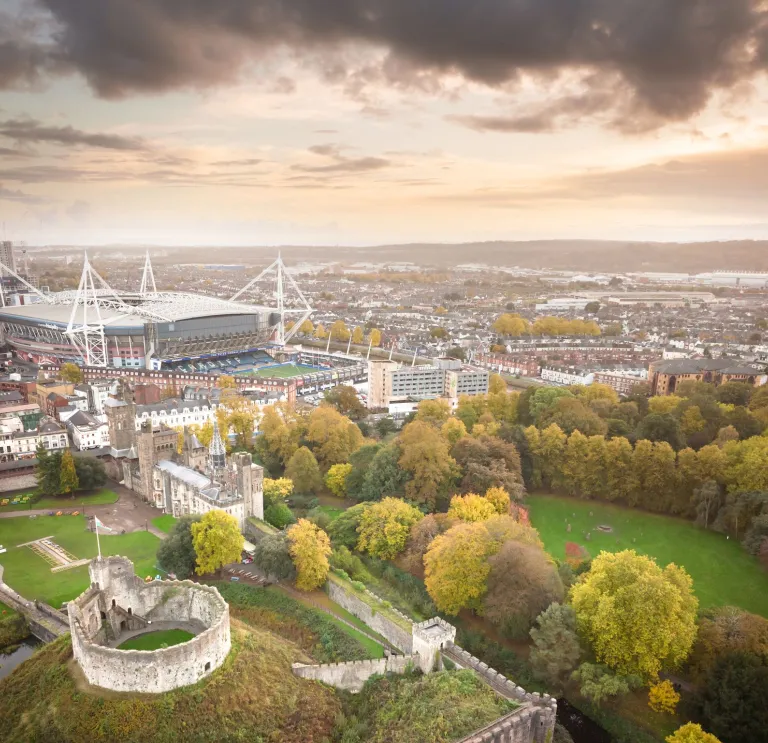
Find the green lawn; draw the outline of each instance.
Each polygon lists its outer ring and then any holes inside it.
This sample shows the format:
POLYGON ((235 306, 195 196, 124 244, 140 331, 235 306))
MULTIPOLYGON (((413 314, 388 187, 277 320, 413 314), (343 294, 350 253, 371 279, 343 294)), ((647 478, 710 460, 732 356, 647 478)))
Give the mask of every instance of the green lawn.
MULTIPOLYGON (((48 535, 77 558, 91 558, 97 555, 96 536, 85 529, 86 521, 84 516, 63 515, 59 517, 40 516, 36 518, 24 518, 0 519, 0 543, 9 550, 0 556, 0 565, 4 567, 3 581, 29 600, 40 599, 57 608, 65 601, 72 599, 89 586, 87 566, 82 566, 52 574, 49 564, 27 547, 16 546, 48 535)), ((159 538, 148 532, 141 531, 122 535, 100 535, 102 555, 121 555, 133 560, 138 576, 156 575, 155 555, 159 542, 159 538)))
POLYGON ((571 541, 583 545, 593 557, 603 550, 613 552, 629 549, 654 557, 662 566, 672 562, 684 567, 691 576, 702 608, 719 605, 735 605, 768 618, 768 575, 754 558, 745 552, 739 543, 720 534, 704 530, 684 520, 646 513, 613 505, 554 496, 532 495, 528 499, 532 524, 538 529, 546 548, 555 558, 563 559, 566 542, 571 541), (613 527, 613 533, 604 533, 597 530, 598 524, 613 527), (587 531, 592 536, 588 542, 583 536, 587 531), (571 523, 572 531, 567 533, 567 523, 571 523))
POLYGON ((144 634, 130 639, 118 646, 119 650, 155 650, 165 646, 171 646, 185 642, 193 638, 193 634, 183 630, 175 629, 161 630, 144 634))
POLYGON ((176 518, 169 514, 165 514, 153 519, 151 523, 158 529, 168 534, 172 529, 177 520, 176 518))
MULTIPOLYGON (((33 503, 8 504, 4 506, 0 505, 0 512, 36 509, 46 509, 57 510, 63 508, 77 508, 115 503, 120 496, 112 490, 104 488, 90 493, 77 493, 74 498, 68 495, 58 496, 46 496, 33 503)), ((14 496, 5 496, 0 493, 0 501, 7 498, 11 501, 14 496)), ((18 495, 31 495, 31 493, 18 495)))
POLYGON ((287 364, 285 365, 261 369, 248 373, 248 376, 260 378, 288 378, 314 372, 319 370, 313 367, 295 364, 287 364))
POLYGON ((336 520, 346 509, 342 507, 330 506, 326 505, 318 506, 316 510, 325 514, 329 516, 332 521, 336 520))
POLYGON ((17 614, 16 610, 1 601, 0 602, 0 619, 4 619, 8 618, 17 614))

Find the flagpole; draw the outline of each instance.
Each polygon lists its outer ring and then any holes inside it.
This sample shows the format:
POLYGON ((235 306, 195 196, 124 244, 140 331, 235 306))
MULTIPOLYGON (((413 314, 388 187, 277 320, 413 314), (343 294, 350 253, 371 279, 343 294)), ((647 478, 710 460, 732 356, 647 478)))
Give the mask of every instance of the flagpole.
POLYGON ((101 555, 99 535, 98 524, 99 526, 99 521, 97 517, 94 517, 95 525, 95 530, 97 539, 98 555, 98 559, 101 560, 101 555))

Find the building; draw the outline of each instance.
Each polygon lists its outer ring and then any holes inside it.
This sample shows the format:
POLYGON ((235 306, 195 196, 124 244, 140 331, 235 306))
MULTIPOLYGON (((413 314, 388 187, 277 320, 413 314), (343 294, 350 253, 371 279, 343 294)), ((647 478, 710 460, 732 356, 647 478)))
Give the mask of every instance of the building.
POLYGON ((747 364, 729 359, 681 359, 655 362, 650 365, 649 378, 652 395, 667 395, 675 393, 680 383, 686 381, 710 383, 716 386, 729 382, 742 382, 755 386, 760 386, 768 383, 768 373, 763 365, 757 364, 747 364))
POLYGON ((546 364, 541 366, 541 379, 548 382, 559 385, 589 385, 593 384, 595 373, 591 370, 584 367, 552 365, 546 364))
POLYGON ((158 403, 145 405, 136 404, 135 427, 138 431, 144 422, 151 421, 154 429, 162 425, 172 428, 181 428, 188 425, 194 425, 201 426, 214 420, 217 406, 206 399, 191 401, 185 401, 178 398, 170 398, 158 403))
POLYGON ((89 382, 84 382, 75 386, 74 394, 84 396, 88 402, 87 411, 95 415, 103 415, 106 401, 109 397, 117 394, 119 385, 117 379, 107 379, 103 380, 96 380, 89 382))
POLYGON ((22 404, 26 402, 23 395, 17 390, 10 390, 6 391, 0 391, 0 408, 15 405, 22 404))
POLYGON ((534 355, 523 354, 517 355, 490 352, 492 353, 477 353, 472 359, 472 363, 496 373, 523 377, 528 376, 537 377, 540 373, 540 363, 534 355))
POLYGON ((60 451, 69 448, 69 440, 65 428, 51 418, 44 417, 36 430, 19 432, 11 435, 11 453, 15 459, 35 458, 35 454, 38 444, 42 443, 44 448, 49 451, 60 451))
POLYGON ((370 360, 368 375, 369 382, 368 405, 370 409, 388 408, 392 403, 418 399, 430 399, 445 397, 454 400, 463 395, 474 396, 488 393, 489 375, 488 370, 463 364, 460 360, 448 357, 441 357, 433 360, 432 365, 400 366, 396 361, 370 360))
POLYGON ((642 370, 642 374, 638 369, 638 373, 633 373, 618 371, 595 371, 593 382, 608 386, 615 390, 619 395, 630 395, 637 384, 647 381, 648 374, 646 370, 642 370))
POLYGON ((76 411, 66 422, 66 427, 70 434, 74 448, 80 451, 110 446, 108 424, 101 421, 91 414, 83 411, 76 411))
POLYGON ((61 396, 72 395, 74 392, 74 384, 59 380, 37 380, 34 391, 28 395, 28 402, 39 405, 41 409, 46 410, 47 401, 52 393, 61 396))
POLYGON ((12 241, 4 240, 0 242, 0 263, 9 268, 16 273, 16 267, 14 247, 12 241))
POLYGON ((149 405, 161 403, 162 398, 162 391, 160 387, 155 384, 136 384, 134 390, 135 402, 139 405, 149 405))
POLYGON ((23 404, 4 406, 0 408, 0 425, 7 418, 17 418, 21 420, 24 430, 28 431, 36 429, 43 415, 41 408, 36 404, 29 403, 23 404))

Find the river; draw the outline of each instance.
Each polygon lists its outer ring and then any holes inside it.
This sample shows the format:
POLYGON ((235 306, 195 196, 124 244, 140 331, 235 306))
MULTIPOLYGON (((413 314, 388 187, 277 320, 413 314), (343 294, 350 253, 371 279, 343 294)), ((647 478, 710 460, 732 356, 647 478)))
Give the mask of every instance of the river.
POLYGON ((41 643, 35 638, 30 636, 17 645, 14 650, 9 653, 4 653, 0 649, 0 679, 10 675, 15 668, 30 657, 40 647, 41 643))
POLYGON ((567 729, 575 743, 612 743, 612 738, 604 729, 562 698, 557 700, 557 721, 567 729))

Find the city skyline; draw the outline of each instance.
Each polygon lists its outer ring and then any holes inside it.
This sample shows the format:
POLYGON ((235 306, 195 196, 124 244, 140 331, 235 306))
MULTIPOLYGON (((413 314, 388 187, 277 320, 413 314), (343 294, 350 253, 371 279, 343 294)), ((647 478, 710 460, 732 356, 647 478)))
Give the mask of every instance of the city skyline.
POLYGON ((752 0, 718 3, 620 2, 482 2, 471 8, 447 2, 437 15, 421 3, 328 2, 321 9, 302 0, 184 4, 108 1, 85 14, 76 0, 45 0, 32 4, 11 0, 0 14, 0 217, 6 238, 36 243, 150 243, 158 245, 371 244, 396 242, 571 238, 689 241, 768 237, 764 206, 768 192, 768 105, 766 11, 752 0))

